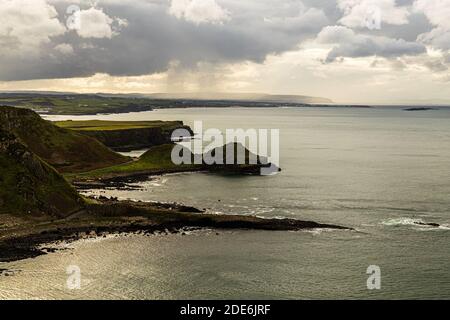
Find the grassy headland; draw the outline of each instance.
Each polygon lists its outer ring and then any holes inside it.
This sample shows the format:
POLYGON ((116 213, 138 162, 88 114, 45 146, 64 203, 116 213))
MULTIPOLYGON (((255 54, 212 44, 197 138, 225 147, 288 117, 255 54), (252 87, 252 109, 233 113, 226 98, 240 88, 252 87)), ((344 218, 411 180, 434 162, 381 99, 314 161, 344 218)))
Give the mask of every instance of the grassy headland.
POLYGON ((92 137, 96 139, 108 147, 116 151, 128 151, 148 148, 159 145, 171 143, 171 136, 173 131, 177 129, 185 129, 192 135, 192 131, 180 121, 110 121, 92 120, 90 121, 67 121, 55 122, 54 124, 62 128, 73 130, 79 133, 92 137))
POLYGON ((129 130, 133 129, 156 128, 161 128, 167 131, 177 129, 183 123, 180 121, 161 121, 157 120, 153 121, 113 121, 97 120, 75 121, 70 120, 68 121, 57 121, 53 123, 60 127, 80 131, 106 131, 129 130))
MULTIPOLYGON (((81 173, 66 176, 78 186, 88 187, 90 185, 98 187, 105 183, 134 179, 138 180, 147 179, 149 175, 169 173, 202 171, 235 174, 248 174, 259 175, 262 167, 271 165, 259 162, 256 164, 250 164, 249 159, 250 152, 241 145, 234 144, 234 164, 215 164, 211 165, 207 164, 203 161, 200 163, 194 163, 194 156, 188 148, 182 148, 181 154, 186 154, 191 161, 185 164, 175 164, 172 160, 172 154, 175 144, 166 144, 157 146, 151 148, 135 161, 81 173), (242 152, 245 152, 245 164, 237 164, 237 152, 238 148, 242 148, 242 152)), ((221 152, 224 156, 223 163, 226 163, 227 145, 210 151, 209 153, 221 152)))

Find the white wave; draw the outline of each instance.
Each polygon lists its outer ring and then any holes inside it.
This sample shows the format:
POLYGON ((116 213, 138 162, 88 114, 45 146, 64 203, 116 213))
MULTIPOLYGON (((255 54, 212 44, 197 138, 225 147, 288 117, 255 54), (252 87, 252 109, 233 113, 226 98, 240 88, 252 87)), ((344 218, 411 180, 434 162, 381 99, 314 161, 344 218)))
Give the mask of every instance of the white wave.
POLYGON ((436 226, 426 224, 430 222, 427 222, 422 219, 418 218, 401 217, 403 218, 398 218, 390 219, 383 221, 382 224, 388 226, 415 226, 414 230, 420 231, 443 230, 450 230, 450 226, 447 224, 436 226))
POLYGON ((423 227, 423 226, 419 228, 415 228, 415 230, 420 231, 438 231, 442 230, 444 231, 448 231, 450 230, 450 226, 447 224, 443 225, 438 226, 440 227, 430 227, 432 226, 427 227, 423 227))
POLYGON ((333 232, 337 230, 336 229, 326 228, 317 228, 313 229, 309 229, 296 231, 293 232, 303 232, 311 234, 314 236, 317 236, 322 234, 323 233, 333 232))
POLYGON ((421 219, 417 219, 405 217, 401 217, 403 218, 399 218, 389 219, 382 222, 383 225, 391 226, 402 225, 416 225, 426 223, 421 219))

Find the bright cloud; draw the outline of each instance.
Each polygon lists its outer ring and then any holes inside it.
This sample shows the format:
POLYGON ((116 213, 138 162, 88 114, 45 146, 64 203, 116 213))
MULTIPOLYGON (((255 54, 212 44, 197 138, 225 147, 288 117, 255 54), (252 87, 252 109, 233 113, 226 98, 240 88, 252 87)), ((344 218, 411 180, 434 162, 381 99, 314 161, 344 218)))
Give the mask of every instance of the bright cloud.
POLYGON ((397 6, 395 0, 337 0, 339 8, 343 11, 344 15, 339 21, 339 22, 348 27, 357 28, 365 27, 374 22, 373 19, 380 19, 379 23, 384 23, 394 25, 402 25, 408 23, 409 9, 407 6, 401 7, 397 6))
POLYGON ((171 4, 169 9, 169 13, 174 16, 180 19, 184 19, 187 21, 195 23, 195 24, 210 23, 214 24, 219 23, 219 24, 229 20, 230 19, 230 15, 228 11, 220 6, 215 0, 171 0, 171 4))
POLYGON ((0 28, 0 43, 3 53, 8 52, 20 53, 22 55, 35 54, 40 50, 42 45, 50 42, 52 37, 64 34, 66 30, 65 26, 57 19, 57 12, 53 6, 47 4, 45 0, 0 0, 0 15, 1 19, 0 28))
POLYGON ((420 41, 438 48, 446 50, 450 50, 450 1, 442 0, 417 0, 414 4, 414 8, 416 12, 420 12, 424 14, 435 28, 429 32, 420 35, 418 39, 420 41))
POLYGON ((100 9, 99 9, 93 7, 86 10, 82 10, 74 13, 75 17, 79 22, 75 26, 74 28, 80 37, 85 38, 110 38, 113 36, 113 32, 112 27, 113 19, 111 18, 100 9))

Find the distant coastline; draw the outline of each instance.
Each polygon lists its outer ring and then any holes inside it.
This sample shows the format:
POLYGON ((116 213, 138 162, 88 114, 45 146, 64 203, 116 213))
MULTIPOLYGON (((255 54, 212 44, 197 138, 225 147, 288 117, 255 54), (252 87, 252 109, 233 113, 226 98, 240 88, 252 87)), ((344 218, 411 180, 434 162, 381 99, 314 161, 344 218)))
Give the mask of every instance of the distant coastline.
POLYGON ((201 96, 197 98, 187 95, 185 99, 180 95, 159 94, 151 95, 128 95, 53 93, 28 92, 0 93, 0 105, 31 109, 39 114, 58 115, 88 115, 139 112, 162 109, 183 108, 234 108, 238 107, 249 108, 309 107, 316 108, 372 108, 368 105, 334 104, 330 99, 304 96, 286 95, 253 95, 231 94, 222 97, 212 98, 212 96, 201 96))

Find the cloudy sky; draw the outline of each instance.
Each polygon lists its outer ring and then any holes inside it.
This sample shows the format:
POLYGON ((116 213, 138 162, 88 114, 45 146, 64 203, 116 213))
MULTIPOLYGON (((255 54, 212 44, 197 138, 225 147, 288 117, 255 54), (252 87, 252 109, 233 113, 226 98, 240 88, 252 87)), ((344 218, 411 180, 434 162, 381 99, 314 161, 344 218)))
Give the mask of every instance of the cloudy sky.
POLYGON ((401 103, 413 101, 450 102, 450 0, 98 0, 0 0, 0 90, 46 90, 88 92, 134 92, 139 93, 167 92, 260 92, 279 94, 300 94, 326 97, 341 103, 401 103))

